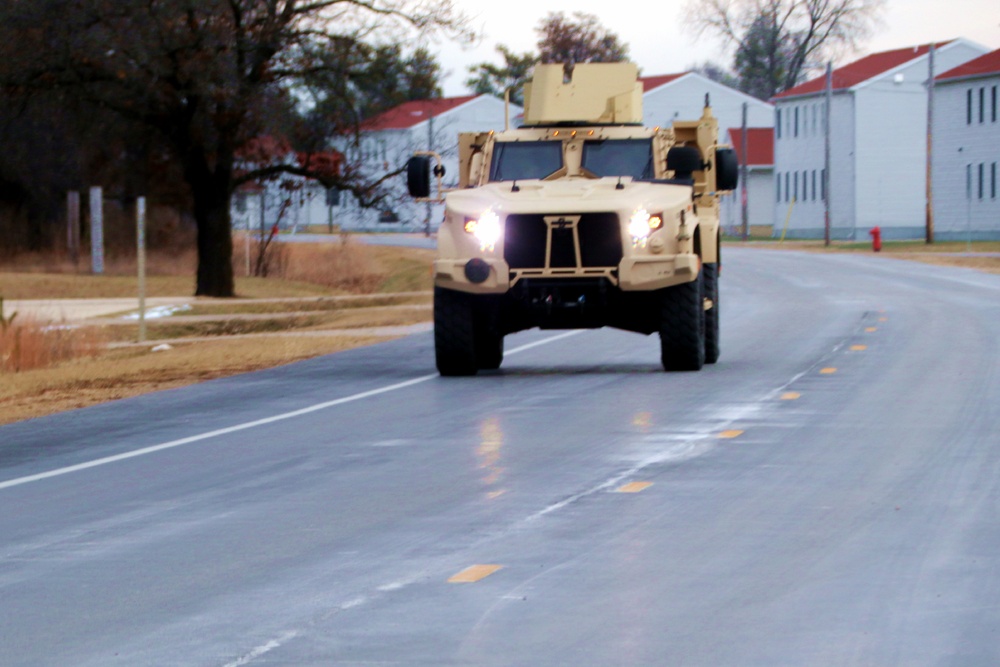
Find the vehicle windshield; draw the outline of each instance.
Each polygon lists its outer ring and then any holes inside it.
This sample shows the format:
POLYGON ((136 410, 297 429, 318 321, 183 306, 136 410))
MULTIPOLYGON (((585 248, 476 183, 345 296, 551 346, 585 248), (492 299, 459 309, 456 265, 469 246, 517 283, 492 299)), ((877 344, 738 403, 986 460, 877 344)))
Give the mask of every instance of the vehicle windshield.
POLYGON ((618 176, 630 176, 634 179, 653 179, 652 139, 621 139, 619 140, 600 140, 586 141, 583 148, 582 167, 599 177, 618 176))
POLYGON ((490 175, 490 181, 503 181, 537 179, 543 179, 562 168, 562 141, 534 141, 532 142, 502 142, 496 144, 493 153, 490 175))

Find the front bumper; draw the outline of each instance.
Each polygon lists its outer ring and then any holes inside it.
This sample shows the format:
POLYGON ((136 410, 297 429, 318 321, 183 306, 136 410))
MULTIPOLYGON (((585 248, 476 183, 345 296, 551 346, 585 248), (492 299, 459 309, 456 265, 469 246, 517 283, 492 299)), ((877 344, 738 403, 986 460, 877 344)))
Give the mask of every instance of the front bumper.
POLYGON ((654 256, 624 257, 617 268, 596 268, 522 269, 511 270, 507 262, 498 258, 482 258, 489 270, 484 281, 476 283, 471 281, 467 275, 466 266, 469 259, 438 259, 433 263, 434 285, 474 294, 504 294, 524 279, 540 280, 551 279, 563 280, 605 278, 624 291, 650 291, 688 282, 695 279, 700 269, 700 258, 694 254, 679 254, 654 256))

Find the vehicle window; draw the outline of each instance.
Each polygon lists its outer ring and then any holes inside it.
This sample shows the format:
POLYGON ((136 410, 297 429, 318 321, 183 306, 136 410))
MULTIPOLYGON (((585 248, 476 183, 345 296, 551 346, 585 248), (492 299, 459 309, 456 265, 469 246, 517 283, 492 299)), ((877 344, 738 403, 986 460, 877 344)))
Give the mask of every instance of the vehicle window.
POLYGON ((601 140, 585 142, 582 157, 582 167, 599 177, 616 176, 630 176, 634 179, 653 179, 652 141, 648 139, 628 139, 626 140, 601 140))
POLYGON ((490 181, 504 181, 534 179, 543 179, 562 168, 562 141, 539 141, 537 142, 507 142, 497 143, 494 148, 490 174, 490 181))

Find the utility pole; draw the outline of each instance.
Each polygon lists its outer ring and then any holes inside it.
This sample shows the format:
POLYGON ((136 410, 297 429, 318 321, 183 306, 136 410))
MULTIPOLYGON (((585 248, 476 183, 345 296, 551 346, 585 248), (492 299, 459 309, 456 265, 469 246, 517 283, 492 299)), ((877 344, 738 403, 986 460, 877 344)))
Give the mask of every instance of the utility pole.
POLYGON ((749 235, 748 202, 748 193, 747 188, 749 155, 748 154, 748 102, 743 102, 742 108, 741 151, 742 157, 741 172, 740 176, 741 188, 741 205, 742 239, 744 242, 748 241, 749 235))
MULTIPOLYGON (((433 117, 429 102, 428 107, 429 111, 428 116, 428 151, 434 152, 433 127, 433 117)), ((426 204, 425 222, 424 229, 425 237, 430 237, 430 231, 432 211, 432 205, 429 200, 426 204)))
POLYGON ((935 46, 932 42, 929 51, 928 105, 927 123, 926 172, 926 212, 925 216, 926 232, 926 244, 934 244, 933 182, 932 168, 933 164, 933 119, 935 83, 935 46))
POLYGON ((824 241, 827 248, 831 243, 831 165, 831 118, 832 96, 832 62, 828 62, 826 72, 825 113, 824 123, 825 141, 825 154, 824 185, 825 202, 824 227, 824 241))

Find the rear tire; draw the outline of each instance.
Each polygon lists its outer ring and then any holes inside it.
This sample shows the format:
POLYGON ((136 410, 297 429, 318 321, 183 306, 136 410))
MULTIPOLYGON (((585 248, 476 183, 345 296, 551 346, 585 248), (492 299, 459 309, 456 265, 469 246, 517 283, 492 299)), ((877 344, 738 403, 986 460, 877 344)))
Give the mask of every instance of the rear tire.
POLYGON ((719 337, 719 318, 720 314, 719 305, 719 265, 715 263, 705 263, 702 268, 703 274, 703 280, 704 298, 711 300, 713 305, 709 310, 705 311, 705 363, 714 364, 718 360, 720 352, 719 337))
POLYGON ((441 376, 471 376, 476 374, 478 367, 475 345, 475 335, 473 302, 470 295, 439 287, 434 287, 434 330, 436 365, 441 376))
POLYGON ((701 272, 694 281, 670 287, 661 291, 659 332, 661 344, 661 360, 665 371, 696 371, 701 369, 705 362, 705 313, 703 299, 703 278, 701 272))

